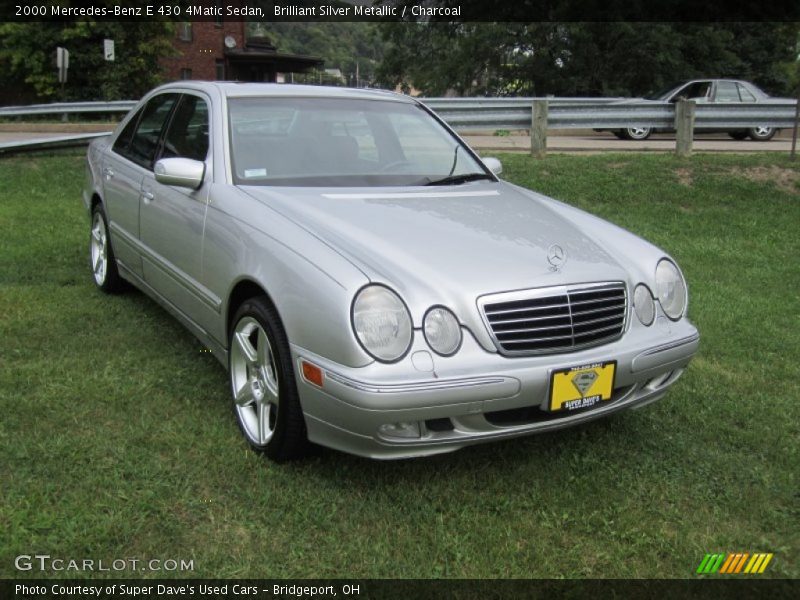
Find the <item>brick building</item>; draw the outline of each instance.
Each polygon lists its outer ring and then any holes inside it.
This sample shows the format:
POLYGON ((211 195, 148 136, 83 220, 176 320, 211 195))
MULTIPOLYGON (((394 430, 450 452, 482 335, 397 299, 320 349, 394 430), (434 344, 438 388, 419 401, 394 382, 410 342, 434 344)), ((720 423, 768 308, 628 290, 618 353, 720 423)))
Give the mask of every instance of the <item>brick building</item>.
POLYGON ((162 70, 167 80, 183 79, 257 81, 272 82, 287 80, 286 74, 305 72, 322 66, 323 61, 315 57, 279 53, 265 38, 247 37, 246 23, 242 21, 228 21, 220 19, 216 21, 196 21, 179 23, 173 44, 176 55, 160 59, 162 70))

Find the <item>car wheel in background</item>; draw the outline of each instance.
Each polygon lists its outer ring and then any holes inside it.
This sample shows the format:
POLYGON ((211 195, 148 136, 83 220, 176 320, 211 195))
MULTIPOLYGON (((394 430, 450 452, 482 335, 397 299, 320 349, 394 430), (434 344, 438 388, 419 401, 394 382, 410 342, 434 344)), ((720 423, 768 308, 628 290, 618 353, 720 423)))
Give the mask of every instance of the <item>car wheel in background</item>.
POLYGON ((773 138, 776 132, 776 128, 761 126, 756 127, 748 129, 748 134, 751 139, 755 141, 767 141, 773 138))
POLYGON ((625 133, 621 130, 613 130, 612 133, 619 139, 627 139, 627 137, 625 133))
POLYGON ((92 210, 92 215, 89 245, 90 265, 94 281, 98 288, 107 293, 116 293, 124 290, 124 281, 119 274, 110 240, 106 217, 102 206, 99 202, 92 210))
POLYGON ((305 423, 299 400, 288 341, 275 309, 262 297, 245 301, 234 316, 229 342, 229 374, 231 385, 233 407, 240 428, 250 447, 276 461, 287 460, 305 455, 309 448, 305 423))
POLYGON ((741 141, 742 140, 746 139, 748 135, 748 131, 731 131, 727 133, 732 139, 741 141))
POLYGON ((652 132, 651 128, 647 127, 631 127, 624 130, 624 134, 627 139, 634 140, 645 140, 650 136, 652 132))

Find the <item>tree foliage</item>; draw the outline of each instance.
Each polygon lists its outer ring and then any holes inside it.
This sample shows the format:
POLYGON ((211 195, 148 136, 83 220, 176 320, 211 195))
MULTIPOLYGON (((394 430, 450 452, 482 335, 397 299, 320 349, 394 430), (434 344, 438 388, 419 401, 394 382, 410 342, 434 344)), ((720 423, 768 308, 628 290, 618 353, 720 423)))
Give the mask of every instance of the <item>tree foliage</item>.
POLYGON ((100 22, 86 19, 67 22, 0 23, 0 81, 5 88, 19 90, 20 97, 32 93, 42 101, 67 100, 112 100, 137 98, 160 82, 158 58, 173 52, 171 42, 173 27, 170 23, 159 21, 100 22), (69 51, 68 81, 63 86, 58 82, 54 56, 59 45, 69 51), (103 39, 112 39, 115 43, 115 61, 105 61, 103 53, 103 39))
POLYGON ((329 69, 337 68, 341 70, 350 85, 355 85, 355 75, 358 70, 359 83, 371 84, 374 80, 377 67, 383 58, 383 49, 386 43, 381 35, 377 24, 369 22, 332 22, 328 23, 310 22, 276 22, 274 23, 250 23, 250 31, 256 35, 264 35, 282 52, 314 56, 324 59, 324 68, 329 69))
POLYGON ((388 46, 378 76, 387 85, 402 83, 415 86, 428 95, 441 95, 451 91, 461 95, 642 95, 662 88, 673 82, 695 77, 729 77, 750 80, 774 94, 787 94, 792 86, 792 64, 796 64, 799 25, 795 23, 684 23, 608 22, 475 23, 421 22, 388 24, 383 31, 388 46))

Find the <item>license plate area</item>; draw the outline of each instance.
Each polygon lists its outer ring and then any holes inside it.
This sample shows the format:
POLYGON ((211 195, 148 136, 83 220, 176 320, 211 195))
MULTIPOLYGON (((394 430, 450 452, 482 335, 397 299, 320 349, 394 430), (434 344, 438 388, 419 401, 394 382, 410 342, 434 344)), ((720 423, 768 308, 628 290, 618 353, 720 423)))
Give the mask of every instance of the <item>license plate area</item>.
POLYGON ((617 362, 613 361, 586 364, 557 370, 551 373, 549 402, 548 407, 551 412, 567 412, 589 408, 612 398, 617 362))

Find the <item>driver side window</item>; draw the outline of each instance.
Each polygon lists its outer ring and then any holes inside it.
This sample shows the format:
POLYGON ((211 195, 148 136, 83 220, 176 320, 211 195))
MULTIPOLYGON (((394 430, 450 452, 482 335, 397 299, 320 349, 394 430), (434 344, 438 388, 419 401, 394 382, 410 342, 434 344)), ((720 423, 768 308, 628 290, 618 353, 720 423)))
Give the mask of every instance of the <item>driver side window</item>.
POLYGON ((164 125, 178 98, 178 94, 161 94, 151 99, 141 111, 135 131, 129 140, 124 139, 127 132, 127 127, 120 136, 119 140, 114 146, 114 151, 135 163, 147 169, 152 169, 159 142, 164 125))
POLYGON ((202 98, 184 93, 169 123, 160 158, 182 157, 200 161, 204 161, 207 157, 209 145, 209 116, 208 105, 202 98))

